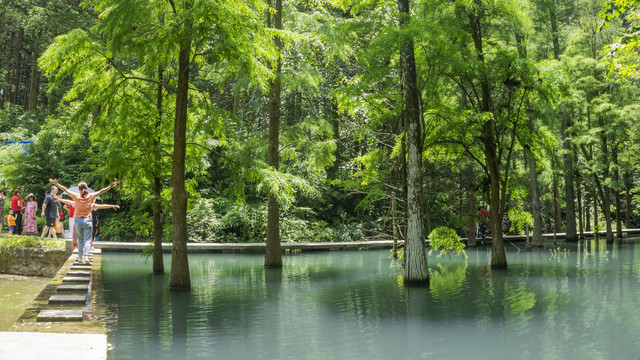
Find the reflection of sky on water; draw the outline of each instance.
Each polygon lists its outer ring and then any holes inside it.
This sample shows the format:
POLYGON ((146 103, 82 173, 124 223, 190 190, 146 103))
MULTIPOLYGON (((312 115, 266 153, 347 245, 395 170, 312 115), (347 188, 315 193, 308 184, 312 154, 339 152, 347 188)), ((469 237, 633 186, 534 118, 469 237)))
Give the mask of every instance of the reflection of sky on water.
POLYGON ((285 256, 283 271, 264 270, 262 256, 234 254, 190 255, 192 287, 190 292, 169 292, 167 276, 149 275, 151 266, 136 254, 104 254, 105 300, 113 310, 109 324, 109 341, 113 346, 112 359, 418 359, 611 359, 636 358, 640 345, 635 335, 640 329, 637 295, 640 270, 634 243, 608 245, 591 241, 554 251, 509 252, 509 270, 497 271, 488 268, 489 250, 482 248, 468 250, 469 262, 429 257, 432 279, 429 289, 403 288, 402 271, 386 251, 304 253, 285 256))

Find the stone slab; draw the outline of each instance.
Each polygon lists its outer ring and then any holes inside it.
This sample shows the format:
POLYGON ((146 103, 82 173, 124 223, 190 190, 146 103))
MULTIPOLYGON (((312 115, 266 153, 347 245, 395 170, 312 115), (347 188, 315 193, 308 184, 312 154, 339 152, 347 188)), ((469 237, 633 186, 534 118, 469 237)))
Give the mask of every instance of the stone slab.
POLYGON ((83 265, 77 264, 79 265, 72 265, 70 266, 70 270, 88 271, 91 270, 91 265, 81 264, 83 265))
POLYGON ((89 284, 90 280, 90 278, 88 277, 64 277, 62 281, 64 285, 65 284, 89 284))
POLYGON ((89 271, 77 270, 70 270, 67 272, 67 276, 78 277, 87 277, 91 275, 91 272, 89 271))
POLYGON ((72 310, 42 310, 37 316, 37 322, 59 322, 82 321, 83 319, 83 315, 84 313, 82 309, 76 309, 72 310))
POLYGON ((89 285, 58 285, 57 290, 58 293, 65 293, 74 292, 78 293, 80 292, 87 293, 89 290, 89 285))
POLYGON ((48 299, 49 304, 86 304, 87 300, 87 296, 85 295, 53 295, 48 299))
POLYGON ((0 332, 0 359, 7 360, 41 359, 54 360, 84 359, 101 360, 107 360, 107 339, 106 335, 91 334, 69 334, 47 333, 17 332, 0 332))

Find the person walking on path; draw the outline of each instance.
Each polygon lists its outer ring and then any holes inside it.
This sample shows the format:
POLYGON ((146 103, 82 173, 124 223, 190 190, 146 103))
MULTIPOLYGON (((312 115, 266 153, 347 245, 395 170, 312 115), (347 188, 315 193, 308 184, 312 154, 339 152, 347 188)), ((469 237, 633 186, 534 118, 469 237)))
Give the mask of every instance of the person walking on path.
POLYGON ((37 203, 35 195, 31 192, 27 197, 27 202, 24 214, 23 229, 23 233, 27 235, 37 235, 38 230, 37 227, 36 217, 37 211, 37 203))
POLYGON ((52 186, 50 193, 46 197, 43 203, 42 208, 42 216, 45 217, 46 222, 41 237, 48 237, 57 238, 55 227, 55 222, 58 220, 59 216, 58 206, 56 200, 56 195, 59 189, 55 186, 52 186))
POLYGON ((15 221, 15 230, 13 233, 16 235, 20 235, 22 232, 22 209, 24 209, 24 201, 20 197, 21 191, 19 188, 15 188, 13 193, 13 197, 11 198, 10 207, 12 211, 13 209, 15 221))
POLYGON ((109 186, 94 193, 89 193, 87 184, 81 181, 78 185, 78 189, 79 193, 73 192, 63 186, 55 179, 49 179, 50 182, 59 188, 70 196, 76 208, 75 211, 74 216, 76 232, 78 240, 78 261, 81 261, 87 264, 91 263, 89 259, 88 254, 84 252, 85 242, 90 244, 92 231, 91 206, 94 202, 96 197, 104 193, 117 184, 115 179, 109 186))

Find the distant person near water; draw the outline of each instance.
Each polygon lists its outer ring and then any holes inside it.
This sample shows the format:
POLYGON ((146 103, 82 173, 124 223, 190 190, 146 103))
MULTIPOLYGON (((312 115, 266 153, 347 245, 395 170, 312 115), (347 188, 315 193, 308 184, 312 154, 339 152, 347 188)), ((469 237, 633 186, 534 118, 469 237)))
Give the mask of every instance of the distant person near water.
POLYGON ((91 212, 92 210, 91 206, 95 201, 96 197, 104 193, 117 184, 115 180, 107 187, 100 190, 94 193, 90 193, 87 184, 83 182, 78 183, 78 193, 70 191, 70 190, 58 183, 57 179, 49 179, 50 182, 59 188, 70 196, 76 208, 74 213, 75 227, 78 240, 78 260, 87 264, 91 263, 87 253, 85 253, 85 243, 90 243, 91 239, 91 235, 93 231, 92 226, 91 212))
POLYGON ((15 220, 15 226, 13 234, 20 235, 22 232, 22 209, 24 209, 25 205, 24 201, 20 197, 22 191, 18 188, 14 189, 12 199, 11 197, 10 209, 13 210, 13 216, 15 220))
POLYGON ((23 233, 26 235, 37 235, 38 231, 37 226, 36 216, 37 212, 37 203, 35 195, 31 192, 27 197, 27 202, 24 213, 24 220, 23 233))
POLYGON ((59 219, 59 213, 58 204, 56 200, 56 195, 59 189, 55 186, 51 186, 51 192, 46 196, 42 206, 42 216, 45 217, 46 222, 41 237, 46 237, 57 238, 55 228, 55 224, 59 219))

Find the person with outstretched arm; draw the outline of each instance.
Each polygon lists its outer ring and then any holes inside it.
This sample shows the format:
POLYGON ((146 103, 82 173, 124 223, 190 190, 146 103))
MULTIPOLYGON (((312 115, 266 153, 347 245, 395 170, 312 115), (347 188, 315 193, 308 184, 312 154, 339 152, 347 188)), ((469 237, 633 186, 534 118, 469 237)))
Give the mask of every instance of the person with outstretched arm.
MULTIPOLYGON (((97 223, 97 216, 95 210, 106 209, 113 209, 117 211, 120 208, 119 205, 103 204, 98 204, 94 203, 91 205, 92 211, 92 228, 93 226, 91 239, 89 242, 85 242, 84 249, 83 253, 88 255, 90 253, 94 239, 97 238, 97 234, 99 233, 99 226, 97 223)), ((65 204, 73 207, 76 204, 70 200, 57 197, 57 200, 65 204)))
POLYGON ((100 190, 94 193, 89 193, 87 184, 81 181, 78 185, 78 189, 79 193, 73 192, 63 186, 55 179, 49 179, 50 182, 55 185, 61 190, 69 195, 74 203, 76 208, 74 216, 76 234, 78 239, 78 261, 90 264, 89 254, 84 252, 85 242, 90 243, 92 231, 91 206, 94 202, 96 197, 104 193, 116 185, 117 185, 117 181, 115 180, 107 187, 100 190))

